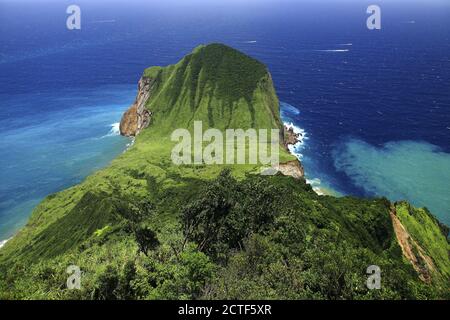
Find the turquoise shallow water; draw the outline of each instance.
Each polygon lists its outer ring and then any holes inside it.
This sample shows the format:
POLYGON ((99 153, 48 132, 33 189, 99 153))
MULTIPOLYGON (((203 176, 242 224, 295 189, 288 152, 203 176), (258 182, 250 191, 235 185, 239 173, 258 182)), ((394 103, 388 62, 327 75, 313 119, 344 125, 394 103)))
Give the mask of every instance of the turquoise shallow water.
POLYGON ((130 105, 135 94, 134 86, 114 86, 95 89, 74 90, 58 92, 16 96, 4 99, 4 103, 22 111, 23 116, 10 121, 4 120, 0 122, 4 129, 0 143, 0 166, 2 170, 2 184, 0 184, 0 240, 11 237, 28 219, 30 212, 44 197, 80 182, 89 174, 105 166, 125 149, 130 140, 119 135, 118 123, 124 110, 130 105), (35 112, 35 106, 39 106, 39 112, 35 112))
POLYGON ((361 140, 351 139, 334 148, 335 165, 338 171, 344 172, 352 180, 354 184, 362 188, 370 195, 383 195, 392 200, 410 200, 414 205, 427 207, 445 223, 450 226, 449 200, 450 196, 450 154, 442 152, 441 148, 425 142, 411 141, 399 141, 387 143, 380 147, 373 146, 361 140))
POLYGON ((329 193, 338 196, 345 195, 346 191, 341 191, 339 182, 333 175, 333 170, 349 179, 351 184, 362 191, 359 196, 374 197, 384 196, 393 201, 406 200, 419 207, 426 207, 445 224, 450 225, 450 154, 445 152, 438 146, 422 141, 394 141, 376 146, 355 138, 343 138, 338 142, 329 147, 330 151, 323 153, 332 159, 334 165, 331 169, 318 165, 317 159, 320 155, 313 152, 323 148, 323 144, 308 132, 303 129, 307 124, 298 108, 282 102, 281 107, 281 113, 284 123, 294 123, 298 132, 302 132, 302 142, 296 145, 293 151, 301 161, 304 167, 307 180, 317 191, 329 193))

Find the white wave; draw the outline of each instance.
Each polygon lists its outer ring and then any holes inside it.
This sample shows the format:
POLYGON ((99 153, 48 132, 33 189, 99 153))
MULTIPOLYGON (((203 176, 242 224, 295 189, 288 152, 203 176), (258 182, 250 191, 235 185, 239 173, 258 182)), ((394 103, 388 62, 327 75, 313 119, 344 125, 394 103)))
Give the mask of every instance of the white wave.
POLYGON ((351 46, 354 44, 350 43, 344 43, 340 44, 340 46, 351 46))
POLYGON ((10 240, 11 238, 8 239, 0 241, 0 248, 2 248, 6 243, 6 242, 10 240))
POLYGON ((286 103, 281 102, 280 104, 281 106, 281 113, 283 117, 283 114, 289 113, 295 115, 299 115, 300 113, 300 111, 298 109, 291 105, 286 103))
POLYGON ((312 187, 313 190, 317 195, 322 196, 327 194, 319 187, 312 187))
POLYGON ((130 148, 134 145, 135 141, 135 139, 136 138, 132 137, 129 143, 126 144, 126 148, 123 153, 124 153, 130 148))
MULTIPOLYGON (((293 155, 300 161, 304 158, 302 153, 305 147, 305 142, 308 138, 306 131, 298 126, 297 126, 291 121, 283 121, 284 125, 288 130, 292 129, 294 133, 298 135, 298 142, 294 145, 288 145, 289 152, 293 155)), ((319 195, 326 195, 327 193, 321 185, 322 181, 318 178, 314 178, 312 179, 307 179, 306 183, 310 184, 314 192, 319 195)), ((294 109, 299 113, 301 112, 295 108, 285 103, 281 103, 282 116, 284 111, 291 111, 288 109, 292 108, 294 109)), ((290 120, 287 116, 284 120, 290 120)))
POLYGON ((251 40, 249 41, 244 41, 244 43, 249 43, 247 44, 253 43, 257 43, 257 41, 255 40, 251 40))
POLYGON ((301 153, 304 148, 305 140, 309 139, 308 138, 305 130, 295 125, 291 122, 284 122, 284 124, 288 130, 292 129, 294 133, 298 135, 297 139, 299 139, 297 143, 293 145, 288 145, 288 148, 291 154, 295 155, 299 160, 302 160, 303 156, 303 154, 301 153))
POLYGON ((295 134, 299 134, 300 136, 304 136, 306 134, 305 130, 293 124, 293 122, 285 122, 284 124, 289 130, 292 129, 295 134))
POLYGON ((322 189, 321 185, 322 181, 318 178, 315 178, 311 179, 306 179, 306 183, 310 185, 315 193, 319 195, 324 195, 327 193, 322 189))
POLYGON ((101 137, 103 138, 107 137, 116 136, 120 135, 120 124, 118 121, 117 123, 110 124, 111 128, 109 132, 109 133, 101 137))
MULTIPOLYGON (((308 138, 305 130, 295 125, 291 122, 285 122, 284 124, 288 129, 292 129, 295 134, 298 134, 298 142, 294 145, 289 145, 288 148, 291 154, 295 155, 300 162, 303 158, 302 152, 305 146, 305 142, 308 138)), ((305 183, 310 184, 314 192, 319 195, 325 195, 326 193, 321 186, 321 180, 318 178, 311 179, 307 179, 305 183)))
POLYGON ((321 180, 318 178, 314 178, 312 179, 307 179, 306 182, 311 185, 314 186, 319 186, 321 184, 321 180))
POLYGON ((327 50, 317 50, 315 51, 322 52, 348 52, 351 50, 347 49, 329 49, 327 50))
POLYGON ((113 19, 109 19, 111 20, 102 20, 92 21, 91 23, 95 24, 96 23, 101 23, 99 24, 104 23, 114 23, 117 21, 113 19))

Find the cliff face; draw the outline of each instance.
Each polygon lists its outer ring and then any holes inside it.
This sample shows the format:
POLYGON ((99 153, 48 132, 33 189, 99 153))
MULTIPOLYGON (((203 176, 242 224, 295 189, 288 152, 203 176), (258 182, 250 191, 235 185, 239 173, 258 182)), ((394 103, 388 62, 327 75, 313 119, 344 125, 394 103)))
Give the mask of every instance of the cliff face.
POLYGON ((404 256, 411 264, 422 280, 429 283, 442 276, 448 279, 450 276, 450 265, 449 261, 450 255, 450 243, 448 239, 448 228, 444 226, 425 208, 415 208, 405 201, 392 203, 390 214, 397 240, 404 256))
POLYGON ((286 149, 287 149, 289 145, 293 145, 297 144, 300 140, 300 134, 294 132, 294 129, 285 125, 284 128, 284 142, 286 149))
MULTIPOLYGON (((274 168, 280 172, 284 175, 293 177, 299 179, 304 178, 304 168, 299 160, 294 160, 283 163, 281 163, 274 168)), ((293 145, 297 144, 300 140, 299 139, 299 134, 295 133, 292 127, 284 126, 283 142, 286 150, 289 151, 289 145, 293 145)))
POLYGON ((149 78, 145 77, 141 77, 138 84, 138 92, 135 101, 131 107, 126 111, 122 117, 120 124, 120 131, 121 135, 128 136, 134 136, 138 135, 141 131, 149 125, 151 117, 151 112, 145 108, 146 102, 150 98, 152 91, 152 87, 156 80, 149 78))
POLYGON ((286 176, 290 176, 296 179, 300 179, 304 178, 304 170, 299 160, 293 160, 283 163, 278 164, 280 165, 275 166, 275 169, 280 172, 284 175, 286 176))
POLYGON ((436 269, 431 258, 426 254, 424 250, 411 236, 401 222, 397 215, 395 206, 393 206, 391 210, 390 215, 392 222, 397 241, 400 247, 405 258, 410 262, 414 269, 418 274, 421 280, 425 282, 430 283, 431 279, 431 275, 436 269))

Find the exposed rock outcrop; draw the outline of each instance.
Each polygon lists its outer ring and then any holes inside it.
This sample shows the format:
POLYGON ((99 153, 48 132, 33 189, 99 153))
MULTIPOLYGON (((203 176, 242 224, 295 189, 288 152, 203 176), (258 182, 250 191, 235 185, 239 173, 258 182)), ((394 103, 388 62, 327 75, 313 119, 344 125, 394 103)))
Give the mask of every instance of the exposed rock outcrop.
POLYGON ((411 263, 413 267, 419 275, 419 278, 423 281, 428 283, 431 282, 431 274, 436 268, 434 264, 432 259, 427 255, 423 249, 411 236, 407 230, 403 225, 400 220, 397 216, 395 206, 392 206, 390 213, 390 216, 392 221, 395 234, 399 245, 405 258, 411 263))
POLYGON ((275 169, 281 173, 286 176, 291 176, 294 178, 298 179, 302 179, 304 176, 304 170, 299 160, 293 160, 288 162, 278 164, 278 165, 274 166, 274 170, 275 169))
MULTIPOLYGON (((297 179, 304 178, 304 168, 299 160, 294 160, 285 163, 281 163, 276 169, 280 171, 284 175, 288 175, 293 177, 297 179)), ((290 151, 289 148, 290 145, 295 145, 301 141, 300 133, 294 133, 294 128, 289 126, 285 125, 283 129, 284 129, 284 145, 286 150, 290 151)))
POLYGON ((150 97, 152 92, 152 88, 156 80, 146 77, 141 77, 138 84, 138 93, 134 103, 123 115, 119 127, 121 135, 128 136, 136 136, 145 128, 150 124, 151 116, 151 112, 147 110, 145 106, 147 101, 150 97))
POLYGON ((300 134, 294 132, 294 131, 293 127, 290 127, 285 125, 284 128, 284 144, 286 149, 288 150, 288 146, 297 144, 300 140, 300 134))
MULTIPOLYGON (((291 176, 297 179, 304 179, 304 169, 301 164, 299 160, 294 160, 283 163, 280 163, 272 168, 286 176, 291 176)), ((299 134, 295 133, 292 127, 284 126, 284 144, 285 148, 289 151, 289 145, 293 145, 297 144, 300 140, 299 134)))

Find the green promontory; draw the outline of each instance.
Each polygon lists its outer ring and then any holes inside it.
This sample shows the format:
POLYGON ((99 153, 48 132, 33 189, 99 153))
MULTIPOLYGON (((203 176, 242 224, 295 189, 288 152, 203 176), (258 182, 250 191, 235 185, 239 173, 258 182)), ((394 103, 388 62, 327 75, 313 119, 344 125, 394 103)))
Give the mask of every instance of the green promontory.
MULTIPOLYGON (((392 204, 386 199, 337 198, 317 195, 301 176, 261 176, 259 164, 231 165, 175 165, 171 160, 171 151, 175 143, 169 137, 175 128, 192 130, 194 121, 203 121, 203 128, 282 129, 278 101, 269 72, 263 64, 225 45, 212 44, 198 47, 173 66, 146 68, 140 81, 136 101, 122 119, 121 130, 124 135, 136 136, 134 144, 107 167, 86 178, 82 183, 47 197, 35 209, 25 227, 0 250, 0 299, 305 299, 449 299, 450 284, 448 229, 442 225, 425 209, 416 209, 403 202, 392 204), (81 290, 69 290, 66 286, 68 265, 78 265, 82 271, 81 290), (381 289, 368 290, 366 269, 372 264, 381 268, 381 289)), ((288 165, 295 159, 280 142, 280 161, 288 165)))
POLYGON ((164 68, 155 67, 145 70, 144 76, 156 79, 153 95, 147 106, 154 114, 154 123, 161 129, 167 128, 170 132, 175 128, 180 128, 192 126, 192 120, 201 120, 208 126, 222 130, 228 128, 281 128, 281 122, 279 114, 279 106, 270 75, 263 64, 229 47, 219 44, 198 47, 190 54, 186 56, 177 64, 164 68))

